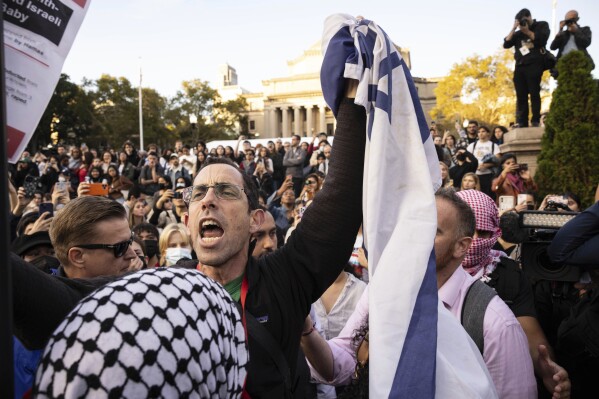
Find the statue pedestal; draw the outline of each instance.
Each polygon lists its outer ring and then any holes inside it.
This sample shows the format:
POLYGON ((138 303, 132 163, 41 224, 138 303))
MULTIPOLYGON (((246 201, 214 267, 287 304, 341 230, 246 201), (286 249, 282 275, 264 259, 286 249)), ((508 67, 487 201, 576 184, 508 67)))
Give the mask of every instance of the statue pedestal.
POLYGON ((541 139, 544 133, 544 127, 528 127, 526 128, 516 128, 503 135, 504 143, 500 147, 502 154, 511 153, 515 154, 519 163, 527 163, 532 177, 535 175, 537 167, 537 158, 541 150, 541 139))

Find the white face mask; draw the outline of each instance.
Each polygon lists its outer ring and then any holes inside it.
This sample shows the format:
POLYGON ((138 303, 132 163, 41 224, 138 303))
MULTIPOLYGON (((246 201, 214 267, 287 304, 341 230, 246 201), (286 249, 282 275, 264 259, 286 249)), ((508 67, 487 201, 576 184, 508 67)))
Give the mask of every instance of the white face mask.
POLYGON ((176 248, 167 248, 165 257, 167 266, 171 266, 177 263, 181 259, 192 259, 191 253, 191 249, 175 247, 176 248))
POLYGON ((66 181, 65 177, 61 176, 59 176, 58 179, 59 182, 64 182, 66 181))

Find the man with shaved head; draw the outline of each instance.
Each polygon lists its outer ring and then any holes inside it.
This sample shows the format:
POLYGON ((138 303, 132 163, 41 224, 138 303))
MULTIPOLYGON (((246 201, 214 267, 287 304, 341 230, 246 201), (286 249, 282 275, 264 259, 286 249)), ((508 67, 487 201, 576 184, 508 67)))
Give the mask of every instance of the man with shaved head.
MULTIPOLYGON (((551 50, 558 50, 557 60, 558 59, 572 51, 578 50, 583 52, 590 61, 594 70, 594 64, 592 59, 587 50, 587 47, 591 44, 592 36, 590 26, 582 27, 578 25, 579 17, 577 10, 571 10, 566 13, 564 20, 560 21, 560 25, 559 30, 556 35, 550 46, 551 50)), ((555 68, 552 72, 552 76, 557 77, 557 71, 555 68)))

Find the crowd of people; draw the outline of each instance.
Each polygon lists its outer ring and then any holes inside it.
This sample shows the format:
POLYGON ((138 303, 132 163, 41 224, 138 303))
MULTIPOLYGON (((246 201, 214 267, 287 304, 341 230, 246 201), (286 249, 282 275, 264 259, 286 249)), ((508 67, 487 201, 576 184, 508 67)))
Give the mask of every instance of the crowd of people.
MULTIPOLYGON (((236 220, 220 219, 209 212, 199 219, 194 213, 194 203, 208 210, 222 206, 201 203, 222 201, 224 205, 247 194, 250 211, 260 210, 260 218, 252 214, 248 233, 252 244, 222 248, 236 256, 245 254, 243 265, 253 257, 269 264, 277 248, 282 248, 303 224, 311 242, 323 230, 320 246, 328 242, 324 227, 333 210, 305 223, 302 216, 318 198, 339 209, 339 202, 318 193, 334 180, 328 173, 332 147, 323 133, 306 145, 295 135, 286 147, 280 138, 253 149, 249 141, 240 138, 237 148, 206 151, 206 144, 199 141, 193 149, 178 140, 173 148, 161 150, 151 143, 143 152, 127 140, 120 151, 61 145, 32 155, 26 150, 11 174, 11 230, 14 253, 50 278, 70 282, 53 289, 45 279, 28 274, 26 284, 39 287, 64 317, 83 296, 117 277, 132 272, 172 266, 197 269, 223 285, 236 302, 242 297, 244 273, 222 274, 222 268, 214 275, 206 271, 219 255, 210 253, 212 247, 226 235, 240 234, 244 228, 236 220), (56 299, 60 306, 50 298, 69 292, 70 300, 56 299), (225 175, 237 183, 222 181, 225 175)), ((437 194, 439 228, 454 239, 436 247, 439 295, 457 318, 464 310, 467 292, 474 281, 483 281, 496 292, 483 309, 484 318, 480 349, 500 397, 537 397, 537 376, 541 398, 545 389, 556 397, 567 397, 571 384, 566 370, 559 366, 557 331, 544 331, 539 323, 532 288, 518 263, 518 245, 509 241, 509 232, 500 228, 501 220, 512 213, 558 206, 563 210, 579 212, 583 209, 577 196, 571 193, 549 196, 537 207, 536 186, 526 167, 518 163, 515 154, 502 154, 499 142, 507 132, 501 126, 491 130, 471 120, 466 131, 446 132, 441 140, 432 126, 444 188, 437 194), (501 207, 506 197, 512 198, 509 208, 501 207), (470 220, 471 225, 461 228, 460 223, 470 220)), ((349 260, 334 259, 341 269, 316 283, 319 288, 300 301, 312 311, 304 321, 298 308, 291 325, 302 326, 295 335, 278 325, 278 341, 293 337, 297 342, 284 350, 294 381, 285 383, 295 386, 293 392, 314 397, 354 397, 365 390, 358 384, 365 362, 353 345, 367 342, 367 302, 368 260, 362 246, 361 232, 342 232, 354 248, 349 260), (355 310, 362 318, 352 319, 355 310), (310 369, 301 359, 306 355, 310 369)), ((41 361, 39 393, 58 388, 51 381, 65 365, 56 366, 57 358, 41 351, 62 316, 49 322, 28 320, 43 310, 35 300, 17 313, 16 351, 18 355, 15 368, 20 395, 33 385, 36 366, 41 361)), ((250 362, 247 389, 259 397, 269 397, 267 373, 253 370, 250 362)), ((314 258, 302 259, 307 254, 295 253, 285 261, 298 262, 310 273, 318 273, 314 258)), ((89 390, 91 382, 71 381, 62 390, 74 384, 89 390)), ((53 334, 49 347, 69 336, 53 334)), ((78 350, 64 352, 64 356, 82 356, 78 350)), ((252 316, 265 312, 254 304, 252 316)), ((588 296, 592 291, 588 283, 581 292, 588 296)), ((320 260, 333 261, 323 254, 329 250, 326 244, 320 260)), ((127 278, 133 288, 141 280, 127 278)), ((274 385, 281 394, 289 387, 274 385)), ((223 383, 219 392, 232 388, 223 383)), ((273 279, 279 292, 283 284, 273 279)), ((146 386, 134 388, 148 390, 159 388, 146 386)), ((286 298, 287 307, 297 301, 286 298)), ((335 143, 343 142, 343 137, 335 137, 335 143)))
MULTIPOLYGON (((242 136, 235 146, 209 148, 200 140, 193 147, 178 139, 170 149, 151 144, 140 150, 129 140, 119 148, 96 149, 81 145, 60 144, 42 151, 25 151, 9 172, 11 263, 13 279, 15 397, 155 397, 358 398, 368 396, 369 349, 368 260, 361 229, 366 117, 363 107, 355 104, 356 84, 349 80, 339 107, 334 147, 324 132, 303 143, 298 135, 254 146, 242 136)), ((459 397, 502 398, 584 398, 598 395, 599 351, 596 344, 599 303, 597 263, 599 201, 585 211, 576 193, 553 193, 538 204, 538 188, 526 164, 519 163, 515 154, 502 152, 503 138, 510 131, 501 125, 491 129, 471 120, 465 129, 441 134, 431 125, 443 185, 436 194, 437 230, 434 246, 438 296, 453 321, 463 325, 464 349, 459 358, 449 359, 456 370, 470 368, 474 374, 465 377, 476 383, 443 388, 459 397), (530 279, 522 245, 530 233, 509 222, 525 211, 564 211, 576 217, 557 232, 546 253, 557 264, 579 268, 581 275, 577 281, 530 279)))

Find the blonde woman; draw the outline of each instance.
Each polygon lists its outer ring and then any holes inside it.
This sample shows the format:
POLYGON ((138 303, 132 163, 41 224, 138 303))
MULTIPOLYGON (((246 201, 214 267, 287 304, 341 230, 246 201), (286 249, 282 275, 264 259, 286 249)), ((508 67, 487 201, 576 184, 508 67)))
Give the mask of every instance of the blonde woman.
POLYGON ((469 172, 465 174, 462 179, 461 190, 476 189, 474 190, 481 191, 480 182, 479 177, 474 173, 469 172))
POLYGON ((160 261, 160 266, 171 266, 177 263, 181 259, 191 259, 191 242, 189 233, 186 226, 181 223, 174 223, 166 226, 160 235, 159 241, 160 261))

